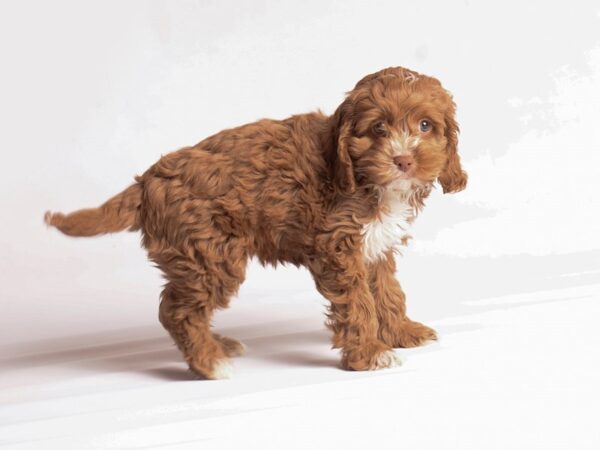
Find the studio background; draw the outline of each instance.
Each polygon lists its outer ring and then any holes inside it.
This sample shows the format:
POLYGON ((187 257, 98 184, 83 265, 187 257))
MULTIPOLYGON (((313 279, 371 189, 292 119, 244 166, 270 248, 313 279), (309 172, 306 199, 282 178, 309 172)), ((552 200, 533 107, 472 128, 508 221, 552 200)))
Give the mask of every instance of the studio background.
POLYGON ((9 448, 234 448, 245 444, 269 448, 504 448, 598 448, 600 354, 597 349, 600 282, 599 168, 600 164, 600 7, 597 2, 353 1, 12 2, 0 5, 0 119, 1 127, 0 226, 0 443, 9 448), (71 239, 43 226, 44 210, 69 211, 98 204, 119 192, 163 154, 195 143, 216 132, 265 117, 278 119, 319 108, 330 115, 360 77, 385 67, 400 65, 437 77, 455 96, 461 130, 459 150, 470 181, 466 191, 451 196, 434 191, 413 229, 414 240, 398 261, 398 276, 407 294, 409 315, 437 329, 442 341, 419 349, 397 350, 405 362, 402 368, 371 373, 346 373, 337 368, 338 354, 329 348, 329 335, 323 326, 324 303, 307 272, 293 267, 263 268, 253 261, 238 297, 215 319, 215 327, 248 344, 248 355, 236 360, 233 380, 216 382, 194 381, 156 316, 162 279, 139 246, 139 233, 125 233, 90 239, 71 239))

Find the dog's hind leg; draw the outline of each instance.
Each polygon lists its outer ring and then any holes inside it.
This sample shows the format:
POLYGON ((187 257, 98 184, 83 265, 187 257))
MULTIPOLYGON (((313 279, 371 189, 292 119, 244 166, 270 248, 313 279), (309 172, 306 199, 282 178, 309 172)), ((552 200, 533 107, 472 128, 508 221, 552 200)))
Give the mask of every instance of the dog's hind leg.
POLYGON ((183 354, 191 370, 204 378, 213 379, 228 378, 231 374, 231 366, 229 357, 241 354, 244 349, 243 345, 234 339, 225 337, 212 333, 210 323, 215 310, 227 307, 231 296, 235 294, 244 278, 247 257, 242 247, 231 240, 226 244, 218 245, 218 250, 198 252, 198 248, 205 247, 202 242, 195 242, 193 256, 190 251, 164 250, 157 255, 151 255, 152 259, 157 262, 168 280, 161 295, 160 314, 160 321, 170 334, 183 354))

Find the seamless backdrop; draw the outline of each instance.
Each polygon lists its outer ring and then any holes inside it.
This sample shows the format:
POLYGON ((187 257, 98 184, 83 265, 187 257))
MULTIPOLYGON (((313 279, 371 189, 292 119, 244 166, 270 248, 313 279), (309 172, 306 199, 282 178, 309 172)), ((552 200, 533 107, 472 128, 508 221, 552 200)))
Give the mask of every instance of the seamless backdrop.
POLYGON ((301 448, 343 444, 348 448, 415 446, 419 448, 597 448, 600 438, 590 418, 598 416, 600 357, 597 350, 600 279, 600 7, 597 2, 355 1, 204 1, 3 2, 0 7, 0 281, 0 444, 16 448, 92 448, 143 448, 161 445, 174 448, 229 448, 248 439, 267 448, 301 448), (193 382, 156 318, 161 276, 147 261, 136 233, 71 240, 42 225, 45 209, 65 211, 98 204, 123 189, 162 154, 196 142, 220 130, 265 117, 278 118, 319 108, 330 114, 360 77, 371 72, 398 64, 437 77, 455 96, 461 128, 460 152, 471 180, 466 191, 449 197, 436 190, 413 228, 415 238, 399 262, 399 277, 407 292, 410 315, 438 328, 443 341, 422 349, 398 352, 407 360, 402 368, 374 374, 341 373, 322 324, 324 305, 306 271, 291 267, 263 268, 254 262, 237 299, 216 320, 216 326, 248 343, 249 355, 237 361, 234 381, 193 382))

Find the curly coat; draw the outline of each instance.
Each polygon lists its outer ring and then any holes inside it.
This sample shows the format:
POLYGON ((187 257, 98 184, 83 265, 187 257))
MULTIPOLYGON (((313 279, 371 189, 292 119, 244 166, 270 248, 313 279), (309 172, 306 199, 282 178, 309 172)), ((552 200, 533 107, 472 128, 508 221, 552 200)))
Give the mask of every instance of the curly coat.
POLYGON ((467 178, 461 167, 457 150, 457 127, 453 100, 436 79, 397 66, 363 77, 331 117, 320 112, 296 115, 284 120, 265 120, 222 131, 192 146, 167 154, 140 176, 133 185, 97 208, 80 210, 67 215, 46 212, 45 221, 70 236, 88 236, 125 230, 141 230, 149 258, 163 271, 166 282, 161 297, 159 316, 193 371, 207 379, 229 376, 229 357, 240 354, 244 348, 237 340, 212 333, 210 323, 215 309, 225 308, 243 281, 248 259, 254 255, 263 264, 291 263, 308 267, 321 294, 330 301, 327 324, 333 333, 333 346, 342 350, 342 367, 359 371, 393 366, 399 362, 392 347, 413 347, 436 337, 434 330, 407 318, 404 294, 396 278, 393 252, 411 236, 405 233, 436 180, 446 193, 464 189, 467 178))

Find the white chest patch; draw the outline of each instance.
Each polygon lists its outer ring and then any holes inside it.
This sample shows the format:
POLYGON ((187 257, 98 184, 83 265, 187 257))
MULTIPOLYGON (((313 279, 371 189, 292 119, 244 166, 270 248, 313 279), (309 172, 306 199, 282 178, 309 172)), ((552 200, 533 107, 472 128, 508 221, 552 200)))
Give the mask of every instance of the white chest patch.
POLYGON ((380 216, 364 226, 362 231, 363 237, 363 253, 366 261, 369 262, 375 261, 382 257, 385 252, 391 249, 393 250, 397 249, 410 237, 408 232, 411 224, 415 217, 415 208, 410 205, 406 197, 393 190, 384 192, 382 200, 380 216))

